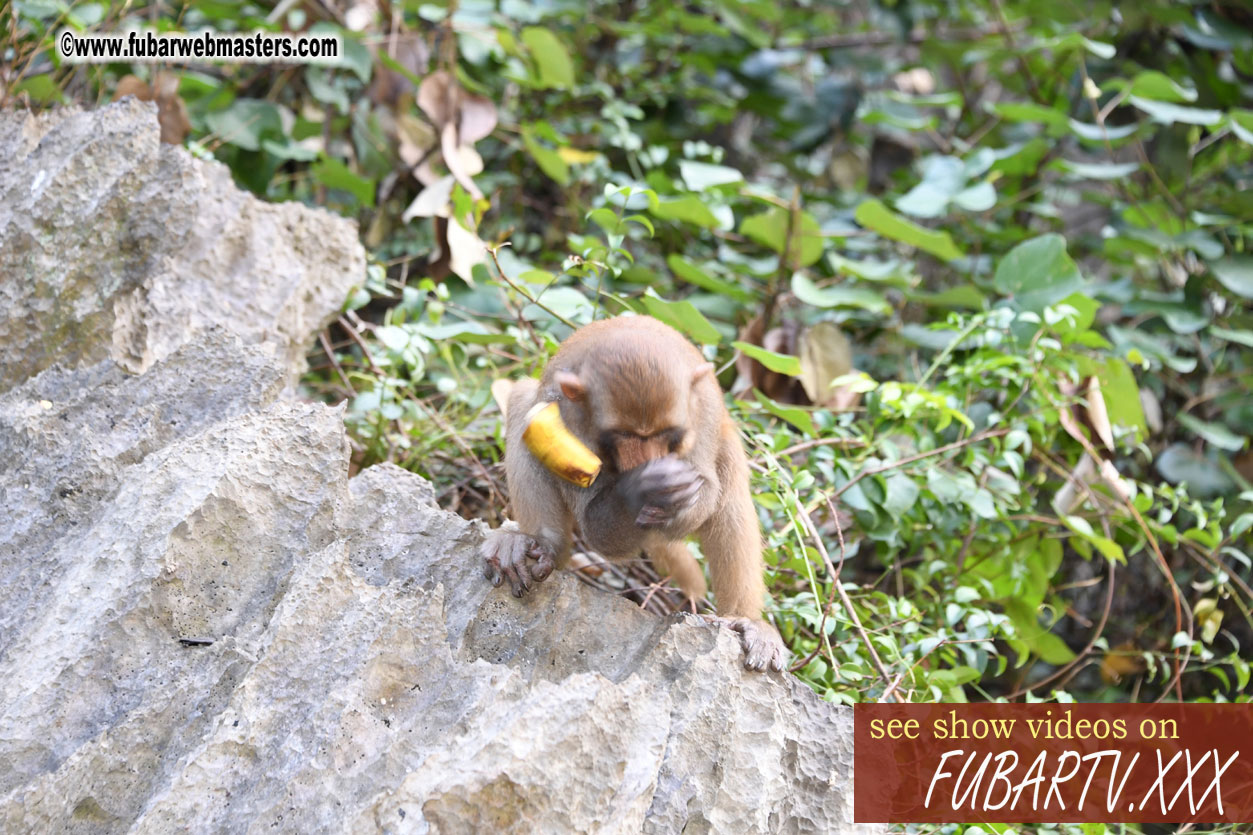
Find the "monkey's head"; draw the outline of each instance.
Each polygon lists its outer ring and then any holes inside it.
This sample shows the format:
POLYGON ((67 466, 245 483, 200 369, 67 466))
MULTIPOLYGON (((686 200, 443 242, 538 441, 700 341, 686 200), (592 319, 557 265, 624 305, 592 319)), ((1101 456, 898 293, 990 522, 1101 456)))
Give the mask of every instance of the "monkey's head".
POLYGON ((696 420, 705 410, 698 403, 710 393, 703 387, 712 386, 720 403, 712 373, 715 367, 675 330, 645 316, 628 320, 636 326, 600 330, 594 339, 571 340, 572 351, 561 351, 554 360, 555 369, 551 379, 562 395, 562 419, 617 472, 629 471, 651 460, 670 455, 684 456, 701 430, 696 420))

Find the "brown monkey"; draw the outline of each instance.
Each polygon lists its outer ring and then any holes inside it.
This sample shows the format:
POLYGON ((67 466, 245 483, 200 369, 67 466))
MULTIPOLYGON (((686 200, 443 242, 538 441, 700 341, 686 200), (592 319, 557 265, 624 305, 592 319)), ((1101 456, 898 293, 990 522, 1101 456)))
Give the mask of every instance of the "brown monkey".
POLYGON ((760 617, 765 595, 760 529, 751 500, 747 459, 711 365, 680 333, 650 317, 637 316, 598 321, 579 329, 563 343, 539 380, 527 379, 512 386, 506 411, 506 473, 516 520, 492 532, 482 547, 486 576, 497 586, 506 579, 517 598, 569 560, 574 523, 592 547, 608 558, 635 557, 641 549, 693 599, 703 598, 707 589, 699 566, 682 541, 688 534, 697 534, 709 566, 717 606, 724 622, 739 633, 748 669, 783 669, 787 652, 776 630, 760 617), (527 415, 536 402, 557 402, 566 427, 603 460, 602 472, 590 487, 583 488, 562 480, 537 461, 522 441, 527 415))

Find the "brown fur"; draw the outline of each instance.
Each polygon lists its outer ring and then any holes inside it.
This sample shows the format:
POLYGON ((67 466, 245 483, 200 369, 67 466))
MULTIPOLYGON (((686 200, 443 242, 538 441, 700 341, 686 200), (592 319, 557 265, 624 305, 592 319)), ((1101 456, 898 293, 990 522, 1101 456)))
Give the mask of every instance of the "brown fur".
POLYGON ((748 667, 782 669, 786 652, 776 631, 760 618, 765 595, 761 537, 749 487, 749 473, 744 450, 710 366, 696 349, 675 330, 650 317, 606 319, 579 329, 564 342, 540 379, 515 383, 510 393, 506 424, 506 470, 517 527, 497 530, 484 546, 488 574, 497 584, 507 579, 518 597, 569 559, 573 526, 577 523, 588 544, 608 558, 633 557, 644 549, 690 598, 705 596, 704 577, 682 539, 695 533, 708 563, 718 610, 741 636, 748 667), (540 464, 522 442, 524 416, 536 401, 558 402, 566 427, 603 458, 604 468, 592 488, 581 488, 559 479, 540 464), (649 507, 679 494, 685 498, 659 512, 649 507))

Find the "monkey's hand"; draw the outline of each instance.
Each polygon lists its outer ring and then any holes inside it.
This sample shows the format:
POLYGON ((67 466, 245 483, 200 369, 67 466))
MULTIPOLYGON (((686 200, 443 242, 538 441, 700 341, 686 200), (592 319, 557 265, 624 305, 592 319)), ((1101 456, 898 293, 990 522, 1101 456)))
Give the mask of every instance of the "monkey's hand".
POLYGON ((663 527, 673 521, 676 515, 691 505, 704 483, 703 477, 685 460, 672 456, 667 456, 652 460, 626 473, 619 479, 616 489, 632 509, 638 508, 635 524, 640 527, 651 528, 663 527))
POLYGON ((508 580, 514 596, 520 598, 535 585, 547 578, 555 568, 555 554, 551 548, 529 535, 522 532, 514 522, 506 522, 499 528, 490 532, 479 551, 485 562, 484 576, 497 588, 503 580, 508 580))
POLYGON ((709 621, 729 627, 739 635, 744 654, 744 666, 750 670, 761 671, 768 668, 780 672, 785 670, 788 651, 776 629, 766 621, 744 617, 723 617, 706 615, 709 621))

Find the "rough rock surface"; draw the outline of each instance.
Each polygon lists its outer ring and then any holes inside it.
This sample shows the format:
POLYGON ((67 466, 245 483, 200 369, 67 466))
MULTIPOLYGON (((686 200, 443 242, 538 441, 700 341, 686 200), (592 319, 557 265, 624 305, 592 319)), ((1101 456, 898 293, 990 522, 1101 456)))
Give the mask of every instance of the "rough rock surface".
MULTIPOLYGON (((852 769, 851 714, 824 703, 790 677, 743 672, 737 640, 725 629, 659 619, 564 576, 554 576, 523 602, 483 581, 475 555, 484 527, 438 509, 426 481, 389 465, 347 479, 348 449, 339 410, 281 398, 296 343, 259 345, 238 322, 164 343, 137 375, 133 356, 90 350, 88 332, 36 316, 23 319, 31 334, 0 329, 12 389, 0 395, 0 758, 0 832, 719 832, 852 832, 852 769), (12 362, 34 351, 29 375, 12 362)), ((0 270, 0 296, 30 312, 51 287, 0 270)), ((110 114, 115 130, 95 153, 115 159, 141 131, 110 114)), ((335 307, 318 288, 300 315, 307 326, 335 307)), ((91 213, 64 194, 64 215, 87 224, 91 213)), ((14 194, 13 169, 0 162, 0 194, 14 194)), ((109 190, 85 174, 83 201, 109 190)), ((79 241, 106 232, 76 226, 63 233, 79 241)), ((8 116, 0 132, 0 148, 16 133, 8 116)), ((19 209, 4 228, 31 228, 19 209)), ((40 206, 32 210, 55 225, 61 214, 40 206)), ((79 276, 84 289, 112 273, 79 276)), ((334 259, 310 244, 304 257, 334 259)), ((134 286, 153 286, 138 266, 134 286)), ((84 296, 109 299, 104 285, 84 296)))
POLYGON ((59 110, 42 115, 0 112, 0 347, 0 391, 55 363, 74 367, 108 358, 136 373, 175 351, 196 329, 215 324, 234 328, 247 341, 276 340, 298 374, 307 339, 336 311, 351 286, 364 280, 364 254, 353 224, 330 213, 292 203, 268 204, 235 187, 226 166, 194 159, 185 149, 160 143, 154 105, 129 98, 97 111, 59 110))

